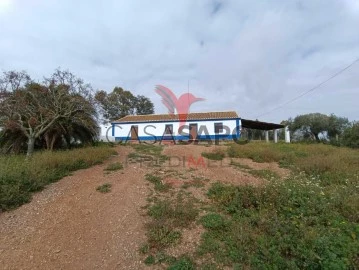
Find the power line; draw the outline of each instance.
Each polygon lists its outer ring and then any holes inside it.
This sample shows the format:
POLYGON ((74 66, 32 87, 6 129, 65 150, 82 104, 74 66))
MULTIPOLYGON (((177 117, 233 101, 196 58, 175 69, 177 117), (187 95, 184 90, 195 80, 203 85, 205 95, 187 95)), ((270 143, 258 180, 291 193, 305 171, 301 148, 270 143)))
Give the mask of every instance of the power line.
POLYGON ((357 62, 359 61, 359 58, 357 58, 357 59, 344 68, 334 74, 324 81, 320 83, 312 88, 293 98, 286 102, 278 106, 267 112, 257 116, 255 117, 258 118, 262 116, 270 113, 287 105, 297 100, 307 94, 319 88, 326 83, 339 75, 351 67, 357 62))

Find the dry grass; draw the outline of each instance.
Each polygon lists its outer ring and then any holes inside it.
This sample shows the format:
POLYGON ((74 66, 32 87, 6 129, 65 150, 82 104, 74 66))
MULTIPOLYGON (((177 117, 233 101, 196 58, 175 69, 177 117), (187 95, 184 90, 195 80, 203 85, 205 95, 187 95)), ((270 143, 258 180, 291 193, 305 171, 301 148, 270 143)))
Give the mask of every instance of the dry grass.
POLYGON ((31 193, 42 189, 48 184, 56 181, 67 175, 71 172, 79 169, 83 169, 101 163, 107 158, 116 153, 113 149, 108 146, 101 146, 97 147, 91 147, 65 151, 52 152, 46 151, 36 153, 29 159, 22 155, 12 156, 0 156, 0 211, 11 209, 19 206, 31 200, 31 193))

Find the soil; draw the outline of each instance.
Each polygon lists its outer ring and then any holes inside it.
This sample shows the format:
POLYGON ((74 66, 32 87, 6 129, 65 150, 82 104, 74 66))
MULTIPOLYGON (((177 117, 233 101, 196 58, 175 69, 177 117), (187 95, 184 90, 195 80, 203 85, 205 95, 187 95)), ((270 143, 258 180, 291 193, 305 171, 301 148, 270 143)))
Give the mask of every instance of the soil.
MULTIPOLYGON (((165 147, 163 154, 172 157, 159 168, 137 163, 128 163, 126 157, 133 149, 128 146, 117 146, 118 155, 111 158, 103 164, 75 172, 55 183, 48 186, 41 192, 34 194, 32 201, 10 212, 0 213, 0 261, 1 269, 146 269, 150 268, 143 263, 144 257, 138 250, 146 240, 146 232, 145 225, 148 220, 145 208, 150 191, 150 187, 144 176, 153 170, 164 175, 164 182, 168 183, 178 190, 189 179, 199 179, 204 183, 204 187, 190 187, 186 190, 199 200, 206 201, 205 191, 209 184, 218 181, 239 185, 243 184, 260 185, 263 181, 241 170, 236 169, 229 165, 230 160, 217 161, 201 160, 201 153, 207 151, 213 151, 216 146, 208 147, 201 145, 171 145, 165 147), (108 164, 118 161, 124 163, 124 169, 109 173, 104 170, 108 164), (110 183, 112 187, 110 193, 99 193, 95 188, 105 183, 110 183)), ((169 252, 175 255, 185 252, 194 253, 202 228, 195 226, 184 231, 181 246, 169 252)), ((282 176, 288 175, 288 171, 280 168, 275 164, 257 163, 241 158, 240 162, 255 169, 270 169, 282 176)))

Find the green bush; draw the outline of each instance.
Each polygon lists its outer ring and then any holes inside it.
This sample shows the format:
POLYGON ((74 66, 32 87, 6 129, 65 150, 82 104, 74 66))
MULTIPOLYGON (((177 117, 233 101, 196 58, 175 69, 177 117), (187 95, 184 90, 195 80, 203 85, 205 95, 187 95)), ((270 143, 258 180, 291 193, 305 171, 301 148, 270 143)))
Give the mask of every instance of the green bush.
POLYGON ((220 229, 225 229, 226 225, 226 222, 224 218, 220 215, 216 213, 211 213, 202 217, 201 220, 202 225, 207 229, 217 230, 220 229))
POLYGON ((112 185, 110 183, 106 183, 102 185, 101 185, 96 188, 96 190, 102 193, 107 193, 111 191, 111 189, 112 185))
POLYGON ((353 148, 359 148, 359 122, 355 122, 352 127, 346 129, 344 132, 342 140, 342 145, 353 148))
POLYGON ((192 260, 189 258, 185 256, 183 256, 167 268, 169 269, 167 270, 194 270, 195 268, 195 266, 192 260))
POLYGON ((186 227, 190 225, 194 221, 198 215, 198 210, 194 207, 193 203, 189 201, 187 202, 178 201, 174 203, 167 200, 157 202, 149 208, 148 214, 152 217, 157 220, 164 220, 169 223, 174 227, 186 227))
POLYGON ((35 153, 31 158, 27 159, 24 155, 0 156, 0 211, 12 209, 30 201, 32 192, 42 190, 48 184, 59 180, 73 171, 90 167, 90 166, 102 163, 105 159, 116 153, 113 149, 107 146, 93 147, 83 148, 65 151, 51 152, 47 151, 35 153))
POLYGON ((145 176, 146 180, 154 184, 154 189, 161 192, 165 192, 169 190, 172 187, 168 184, 164 184, 162 181, 162 178, 158 176, 151 174, 146 174, 145 176))
POLYGON ((285 181, 274 181, 262 187, 225 185, 220 183, 213 184, 208 193, 209 197, 218 208, 219 214, 211 214, 202 218, 202 224, 209 230, 203 234, 199 250, 201 254, 210 253, 219 264, 232 265, 238 264, 243 266, 250 265, 255 269, 266 269, 269 265, 276 269, 347 269, 354 266, 358 259, 359 241, 359 231, 357 215, 358 201, 357 199, 351 207, 342 207, 347 193, 353 195, 352 186, 340 186, 341 192, 328 186, 318 183, 318 178, 308 178, 304 175, 299 175, 285 181), (224 224, 223 214, 230 220, 224 224), (217 226, 223 226, 226 225, 225 229, 217 230, 217 226))
POLYGON ((123 164, 119 162, 114 162, 116 163, 112 163, 108 165, 105 169, 107 171, 113 171, 122 170, 124 168, 123 164))
POLYGON ((203 152, 201 155, 206 158, 212 160, 223 160, 225 156, 225 152, 219 149, 217 149, 212 152, 203 152))

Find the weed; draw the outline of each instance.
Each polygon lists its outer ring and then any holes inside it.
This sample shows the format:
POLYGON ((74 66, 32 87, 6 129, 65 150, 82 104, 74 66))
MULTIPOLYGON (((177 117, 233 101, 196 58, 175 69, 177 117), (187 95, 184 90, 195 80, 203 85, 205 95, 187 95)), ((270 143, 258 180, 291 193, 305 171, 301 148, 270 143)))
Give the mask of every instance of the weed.
POLYGON ((157 220, 165 220, 169 224, 170 224, 174 227, 187 227, 195 220, 198 215, 198 211, 191 200, 189 201, 184 201, 180 198, 178 198, 176 203, 172 203, 171 201, 167 200, 160 200, 150 207, 148 212, 150 216, 157 220))
POLYGON ((175 244, 178 243, 181 237, 181 232, 177 230, 174 230, 171 226, 167 225, 162 221, 155 221, 148 224, 147 223, 148 231, 147 235, 149 246, 153 249, 155 249, 160 250, 175 244))
POLYGON ((219 214, 215 213, 211 213, 206 215, 201 218, 201 222, 202 224, 205 228, 215 230, 224 229, 226 225, 226 222, 223 216, 219 214))
POLYGON ((143 244, 140 248, 139 251, 141 252, 139 253, 145 254, 149 252, 150 250, 150 246, 146 243, 147 244, 143 244))
POLYGON ((248 170, 247 172, 257 177, 262 178, 267 180, 280 179, 280 176, 276 173, 268 169, 264 169, 260 170, 248 170))
POLYGON ((36 153, 28 160, 24 155, 10 156, 0 156, 0 211, 12 209, 30 201, 33 192, 42 190, 47 184, 52 183, 68 175, 73 171, 86 168, 101 163, 107 158, 117 153, 108 145, 104 146, 81 148, 72 150, 52 152, 46 151, 36 153))
POLYGON ((231 165, 237 168, 247 170, 253 169, 247 165, 242 164, 234 161, 232 160, 231 159, 230 165, 231 165))
MULTIPOLYGON (((357 240, 359 236, 357 220, 349 220, 348 215, 337 202, 338 196, 338 190, 333 190, 316 182, 302 174, 285 181, 273 181, 263 187, 225 185, 220 183, 214 183, 207 193, 209 197, 217 207, 218 213, 212 213, 202 217, 201 222, 207 230, 203 235, 199 249, 200 254, 212 254, 217 263, 233 266, 237 264, 239 268, 249 265, 254 268, 262 268, 269 265, 275 268, 313 268, 342 269, 353 268, 359 244, 357 240)), ((354 217, 354 211, 349 216, 354 217)))
POLYGON ((108 165, 105 169, 105 171, 115 171, 120 170, 124 168, 123 164, 119 162, 114 162, 116 163, 112 163, 108 165))
POLYGON ((188 257, 186 256, 184 256, 178 259, 178 260, 168 267, 168 270, 193 270, 195 269, 195 265, 193 261, 188 257))
POLYGON ((182 188, 186 189, 190 187, 201 188, 199 187, 204 187, 205 185, 203 181, 201 180, 203 179, 195 179, 188 181, 183 184, 182 187, 182 188))
POLYGON ((212 160, 223 160, 225 156, 225 151, 221 150, 222 149, 217 149, 212 152, 203 152, 201 155, 206 158, 212 160))
POLYGON ((145 179, 154 184, 154 187, 156 191, 165 192, 167 191, 172 187, 168 184, 163 184, 162 179, 161 177, 151 174, 146 174, 145 179))
POLYGON ((151 265, 155 264, 155 257, 153 255, 149 255, 144 261, 145 264, 147 265, 151 265))
POLYGON ((101 185, 96 188, 96 190, 102 193, 109 193, 111 190, 112 185, 109 183, 104 183, 106 184, 101 185))

